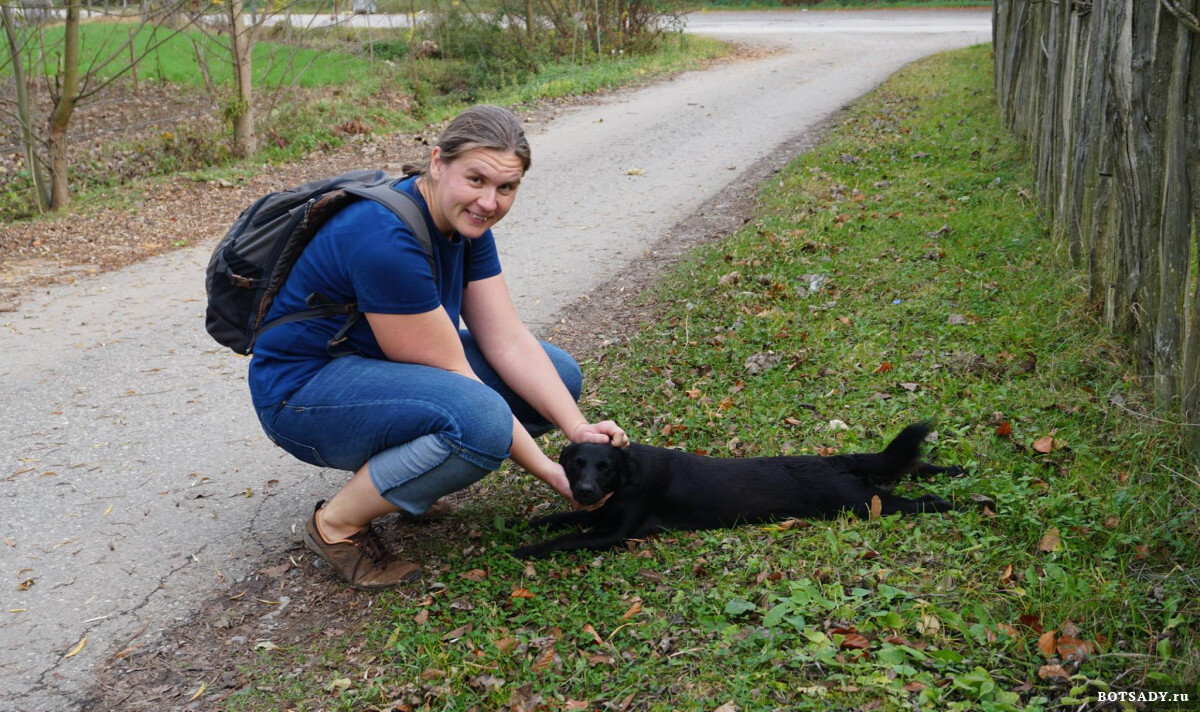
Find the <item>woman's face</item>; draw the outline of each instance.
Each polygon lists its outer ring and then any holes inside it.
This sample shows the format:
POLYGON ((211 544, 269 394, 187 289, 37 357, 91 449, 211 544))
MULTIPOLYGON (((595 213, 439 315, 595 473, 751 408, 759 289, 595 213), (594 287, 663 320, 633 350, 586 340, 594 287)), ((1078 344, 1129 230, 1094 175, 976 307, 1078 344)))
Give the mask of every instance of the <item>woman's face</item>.
POLYGON ((432 152, 430 168, 430 210, 436 226, 445 233, 456 232, 465 238, 475 238, 480 236, 506 215, 513 203, 523 172, 522 160, 515 153, 484 149, 477 149, 464 153, 448 164, 442 161, 439 148, 435 147, 432 152))

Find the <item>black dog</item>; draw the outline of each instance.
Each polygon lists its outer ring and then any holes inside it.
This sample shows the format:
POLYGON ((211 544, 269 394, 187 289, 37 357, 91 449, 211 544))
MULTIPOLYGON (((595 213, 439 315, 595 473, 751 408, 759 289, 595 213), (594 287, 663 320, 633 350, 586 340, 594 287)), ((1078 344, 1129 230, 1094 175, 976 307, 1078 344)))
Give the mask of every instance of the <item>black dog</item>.
POLYGON ((533 522, 551 528, 581 527, 589 530, 520 548, 514 554, 521 558, 541 558, 558 551, 583 549, 600 550, 665 529, 694 530, 718 528, 792 518, 832 518, 847 510, 864 519, 869 516, 872 498, 879 497, 882 515, 897 513, 945 512, 954 508, 949 501, 928 494, 912 501, 889 492, 905 474, 961 474, 961 467, 939 467, 920 461, 920 447, 930 428, 924 423, 908 426, 881 453, 736 459, 703 457, 676 450, 633 444, 626 451, 608 445, 573 444, 564 449, 559 459, 566 472, 574 499, 585 506, 599 502, 610 492, 613 496, 597 510, 556 513, 533 522))

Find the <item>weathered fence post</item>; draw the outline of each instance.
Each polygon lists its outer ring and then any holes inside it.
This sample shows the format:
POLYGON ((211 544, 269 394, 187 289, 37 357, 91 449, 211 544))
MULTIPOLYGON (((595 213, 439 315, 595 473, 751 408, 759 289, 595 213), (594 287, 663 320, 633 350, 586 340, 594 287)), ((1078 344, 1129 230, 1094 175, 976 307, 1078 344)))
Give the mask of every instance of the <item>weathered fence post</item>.
POLYGON ((1159 409, 1181 423, 1184 436, 1200 454, 1200 216, 1200 42, 1196 0, 995 0, 993 24, 995 84, 1001 114, 1007 125, 1030 145, 1039 205, 1073 259, 1089 269, 1091 301, 1103 307, 1105 323, 1131 340, 1138 370, 1150 380, 1159 409))

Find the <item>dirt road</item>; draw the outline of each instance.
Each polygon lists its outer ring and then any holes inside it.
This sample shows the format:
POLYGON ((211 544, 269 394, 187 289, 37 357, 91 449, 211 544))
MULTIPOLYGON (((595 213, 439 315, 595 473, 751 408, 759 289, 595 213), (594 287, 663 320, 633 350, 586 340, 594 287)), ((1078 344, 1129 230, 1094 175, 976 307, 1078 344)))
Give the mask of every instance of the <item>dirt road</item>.
MULTIPOLYGON (((244 381, 247 362, 210 342, 203 328, 203 271, 211 245, 226 225, 195 225, 199 246, 38 294, 0 320, 0 492, 1 566, 7 582, 0 618, 0 708, 24 710, 73 710, 88 695, 96 670, 127 644, 152 645, 157 631, 188 615, 212 587, 252 571, 258 556, 286 548, 315 500, 336 490, 344 474, 296 463, 266 440, 254 419, 244 381)), ((759 60, 727 64, 575 108, 531 135, 535 161, 514 210, 497 231, 505 269, 522 314, 544 333, 559 311, 647 250, 677 248, 704 232, 734 228, 727 205, 744 198, 749 185, 785 162, 824 119, 910 61, 933 52, 990 40, 989 10, 828 13, 712 13, 694 18, 692 30, 779 47, 780 52, 759 60)))

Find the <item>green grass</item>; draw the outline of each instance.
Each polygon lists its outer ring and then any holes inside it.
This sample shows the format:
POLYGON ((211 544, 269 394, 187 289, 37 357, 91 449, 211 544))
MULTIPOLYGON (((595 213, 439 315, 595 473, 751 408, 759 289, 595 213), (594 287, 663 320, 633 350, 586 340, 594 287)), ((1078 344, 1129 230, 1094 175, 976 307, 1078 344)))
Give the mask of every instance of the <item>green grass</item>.
POLYGON ((910 421, 929 418, 939 430, 932 459, 967 466, 966 476, 911 485, 956 500, 962 510, 947 514, 667 534, 609 553, 566 555, 528 565, 509 556, 513 548, 540 535, 504 522, 542 490, 525 475, 501 472, 463 515, 481 529, 478 540, 429 542, 419 554, 431 569, 420 590, 379 595, 371 626, 304 651, 263 653, 261 681, 298 666, 268 694, 250 691, 230 699, 232 709, 362 709, 396 703, 446 710, 497 709, 527 688, 560 710, 573 700, 651 710, 711 710, 732 699, 741 710, 829 710, 877 703, 880 710, 1032 710, 1077 706, 1098 690, 1195 682, 1195 613, 1197 468, 1177 451, 1178 433, 1111 404, 1118 395, 1134 411, 1144 402, 1125 353, 1102 333, 1084 299, 1083 277, 1068 264, 1034 213, 1026 156, 997 122, 987 47, 977 47, 917 62, 846 112, 830 137, 762 187, 762 211, 737 234, 688 258, 647 297, 654 312, 640 332, 585 367, 592 387, 582 401, 588 413, 617 419, 636 440, 718 455, 766 455, 877 450, 910 421), (743 364, 755 354, 775 354, 779 364, 755 376, 743 364), (801 296, 809 274, 829 278, 815 294, 801 296), (1053 450, 1038 453, 1032 443, 1052 436, 1053 450))
MULTIPOLYGON (((232 81, 232 68, 227 58, 222 62, 220 49, 213 46, 212 40, 197 30, 177 30, 141 26, 134 39, 134 55, 139 58, 138 70, 140 79, 160 80, 187 87, 203 90, 204 82, 195 47, 200 46, 214 83, 227 84, 232 81)), ((377 73, 367 58, 355 54, 285 45, 262 40, 254 46, 253 81, 256 86, 277 86, 284 83, 305 87, 322 87, 347 82, 358 76, 377 73)), ((129 50, 119 51, 136 25, 126 23, 85 23, 80 26, 80 68, 83 73, 94 67, 99 77, 109 77, 123 70, 129 64, 129 50)), ((44 29, 44 72, 52 76, 61 60, 63 26, 57 25, 44 29)), ((5 76, 11 76, 9 65, 6 61, 0 71, 5 76)))

